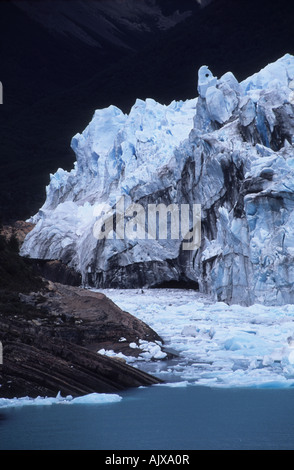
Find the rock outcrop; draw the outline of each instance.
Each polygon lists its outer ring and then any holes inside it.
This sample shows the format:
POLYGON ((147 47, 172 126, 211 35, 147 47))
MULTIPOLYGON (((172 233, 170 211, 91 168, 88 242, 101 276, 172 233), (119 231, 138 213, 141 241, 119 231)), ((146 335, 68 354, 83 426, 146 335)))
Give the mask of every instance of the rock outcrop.
POLYGON ((47 287, 37 293, 19 294, 20 304, 12 315, 11 302, 6 311, 2 308, 0 314, 0 336, 3 347, 3 364, 0 370, 0 396, 7 398, 27 396, 55 396, 60 392, 62 396, 68 395, 77 396, 95 392, 102 393, 116 392, 127 388, 158 383, 160 380, 119 360, 98 354, 97 350, 105 347, 124 354, 135 355, 129 344, 140 339, 150 341, 161 341, 160 337, 148 326, 120 309, 104 295, 77 288, 49 282, 47 287), (120 341, 123 336, 124 342, 120 341))
POLYGON ((1 227, 0 228, 0 235, 2 235, 5 239, 9 241, 10 239, 15 238, 19 245, 20 246, 22 245, 26 237, 30 231, 34 228, 34 224, 29 222, 21 221, 23 220, 19 220, 10 225, 5 225, 1 227))

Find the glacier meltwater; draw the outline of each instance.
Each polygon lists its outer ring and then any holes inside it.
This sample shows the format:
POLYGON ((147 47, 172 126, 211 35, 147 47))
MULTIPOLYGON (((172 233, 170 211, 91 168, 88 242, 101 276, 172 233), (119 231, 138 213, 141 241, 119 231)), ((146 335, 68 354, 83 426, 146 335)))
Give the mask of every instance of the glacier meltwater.
POLYGON ((194 286, 217 301, 250 306, 257 303, 270 306, 292 304, 294 300, 294 99, 294 57, 287 54, 239 84, 231 71, 217 79, 206 65, 198 71, 198 97, 195 84, 195 99, 163 105, 151 99, 137 100, 128 115, 114 106, 96 111, 91 122, 83 132, 74 136, 71 144, 76 156, 76 163, 70 173, 60 169, 51 177, 44 206, 30 219, 36 225, 26 238, 21 251, 21 255, 42 259, 59 259, 81 273, 83 285, 98 288, 158 287, 171 281, 194 286), (150 205, 201 205, 201 243, 191 251, 184 251, 182 237, 150 240, 116 237, 115 230, 111 239, 97 239, 93 234, 98 206, 105 203, 112 208, 122 196, 128 205, 137 204, 144 208, 150 205))

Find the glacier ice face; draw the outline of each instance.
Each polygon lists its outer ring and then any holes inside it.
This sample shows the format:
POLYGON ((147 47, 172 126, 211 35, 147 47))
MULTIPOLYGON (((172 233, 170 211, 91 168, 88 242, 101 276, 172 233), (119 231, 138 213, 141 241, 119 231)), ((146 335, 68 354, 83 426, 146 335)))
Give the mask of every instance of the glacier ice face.
POLYGON ((275 304, 293 303, 293 265, 291 242, 293 207, 293 155, 294 108, 293 93, 289 86, 293 78, 293 57, 288 55, 238 85, 232 77, 222 77, 215 86, 208 88, 205 96, 197 106, 194 128, 190 135, 190 141, 194 148, 195 167, 201 168, 201 176, 195 190, 201 193, 203 216, 203 248, 197 252, 195 260, 203 290, 214 294, 218 300, 248 304, 254 303, 275 304), (217 93, 224 94, 224 99, 214 98, 215 107, 211 107, 210 98, 217 93), (207 117, 206 128, 210 131, 205 134, 201 132, 204 113, 207 117), (206 175, 213 173, 213 183, 206 175), (212 173, 211 164, 215 167, 212 173))
MULTIPOLYGON (((294 184, 294 57, 288 54, 241 83, 229 72, 217 80, 206 66, 201 67, 198 76, 198 97, 193 100, 162 105, 151 99, 137 100, 129 114, 125 115, 115 106, 96 111, 92 120, 84 132, 73 137, 72 144, 77 160, 71 173, 59 169, 51 178, 44 207, 31 219, 37 224, 25 241, 21 253, 35 258, 60 259, 82 273, 84 284, 99 287, 128 287, 157 286, 168 281, 191 282, 220 301, 245 304, 260 303, 276 305, 294 302, 294 234, 293 198, 294 184), (92 235, 98 209, 103 203, 111 208, 123 197, 126 205, 139 204, 144 208, 151 204, 201 205, 202 213, 201 230, 201 246, 191 251, 183 251, 183 238, 161 240, 125 239, 118 237, 114 227, 109 226, 110 239, 98 240, 92 235)), ((110 220, 106 213, 105 223, 110 220)))
POLYGON ((195 113, 196 99, 185 102, 173 102, 168 106, 161 105, 150 98, 145 101, 137 100, 128 116, 124 114, 113 105, 106 109, 96 111, 91 122, 84 132, 73 137, 72 147, 78 157, 74 168, 70 173, 60 169, 52 176, 47 191, 46 202, 37 215, 32 218, 37 226, 26 239, 22 249, 22 254, 41 259, 59 259, 81 272, 84 284, 120 286, 154 284, 180 276, 176 261, 180 248, 180 240, 127 240, 115 238, 110 240, 97 240, 93 234, 98 210, 102 204, 116 206, 116 201, 125 198, 126 207, 135 202, 143 204, 156 204, 162 201, 172 203, 176 196, 177 190, 176 186, 181 177, 181 172, 185 162, 180 153, 174 151, 188 135, 193 125, 193 118, 195 113))

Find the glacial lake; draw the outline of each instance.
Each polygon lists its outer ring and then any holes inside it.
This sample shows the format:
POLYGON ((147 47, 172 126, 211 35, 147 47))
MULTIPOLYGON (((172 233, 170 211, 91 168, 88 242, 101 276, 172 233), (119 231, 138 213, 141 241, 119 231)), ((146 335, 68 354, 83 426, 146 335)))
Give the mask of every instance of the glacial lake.
POLYGON ((188 385, 184 387, 153 386, 149 388, 131 390, 120 394, 121 400, 117 402, 98 404, 36 404, 4 408, 0 412, 0 450, 7 450, 199 450, 294 450, 294 389, 218 389, 188 385))
MULTIPOLYGON (((51 398, 0 400, 0 450, 7 450, 244 450, 294 450, 294 305, 279 307, 268 307, 256 305, 250 307, 232 306, 213 302, 196 292, 190 291, 155 289, 126 291, 112 290, 103 291, 119 306, 147 323, 158 332, 164 341, 164 347, 173 351, 176 355, 175 359, 155 361, 145 353, 137 361, 127 358, 131 365, 141 368, 165 381, 164 385, 129 390, 112 395, 95 394, 75 399, 59 396, 51 398)), ((110 350, 104 354, 113 355, 110 350)))

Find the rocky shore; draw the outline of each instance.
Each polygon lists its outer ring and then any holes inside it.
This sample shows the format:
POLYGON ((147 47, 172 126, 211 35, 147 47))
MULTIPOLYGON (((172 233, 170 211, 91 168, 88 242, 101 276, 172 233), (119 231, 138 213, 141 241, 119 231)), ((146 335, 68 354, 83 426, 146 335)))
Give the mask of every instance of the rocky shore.
POLYGON ((160 380, 136 368, 129 366, 125 361, 100 355, 97 351, 101 349, 107 349, 133 356, 137 353, 129 344, 143 340, 153 342, 162 340, 149 326, 123 311, 103 294, 84 289, 77 286, 58 283, 39 277, 39 267, 22 258, 10 248, 10 237, 4 237, 2 231, 0 253, 1 278, 0 293, 0 338, 3 348, 3 363, 0 367, 0 397, 9 398, 28 396, 32 397, 43 396, 55 396, 60 392, 62 396, 70 395, 78 396, 90 393, 112 393, 132 387, 147 386, 160 382, 160 380))
POLYGON ((101 355, 96 352, 102 348, 111 349, 134 355, 134 351, 128 345, 141 339, 151 341, 160 340, 159 336, 145 324, 119 309, 115 304, 102 294, 86 291, 79 288, 50 282, 44 291, 28 294, 19 294, 24 307, 24 312, 11 315, 0 312, 0 335, 3 346, 3 362, 0 378, 0 396, 7 398, 26 396, 55 396, 59 391, 63 397, 67 395, 77 396, 94 392, 103 393, 116 392, 130 387, 145 386, 159 383, 158 379, 128 365, 123 361, 101 355), (122 337, 127 340, 123 342, 119 341, 122 337))

